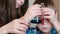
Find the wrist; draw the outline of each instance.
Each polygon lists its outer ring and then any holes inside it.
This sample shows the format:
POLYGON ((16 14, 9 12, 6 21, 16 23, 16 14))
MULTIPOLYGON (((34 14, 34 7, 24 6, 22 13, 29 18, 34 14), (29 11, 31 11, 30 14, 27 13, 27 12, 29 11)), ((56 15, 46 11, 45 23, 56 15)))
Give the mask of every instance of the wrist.
POLYGON ((20 20, 24 22, 29 23, 30 21, 30 20, 24 17, 21 17, 20 20))
POLYGON ((0 34, 7 34, 8 32, 6 28, 4 28, 4 26, 0 28, 0 34))
POLYGON ((58 21, 55 21, 54 24, 53 24, 57 31, 57 33, 60 29, 60 25, 58 21))

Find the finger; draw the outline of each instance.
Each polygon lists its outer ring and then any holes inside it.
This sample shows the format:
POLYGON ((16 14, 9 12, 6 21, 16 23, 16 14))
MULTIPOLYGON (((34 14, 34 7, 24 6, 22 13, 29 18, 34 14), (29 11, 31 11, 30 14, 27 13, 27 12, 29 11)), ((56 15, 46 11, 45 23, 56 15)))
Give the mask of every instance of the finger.
POLYGON ((26 26, 28 27, 30 25, 27 23, 19 23, 24 25, 23 26, 25 25, 26 26))
POLYGON ((13 33, 20 34, 25 34, 27 32, 18 31, 20 30, 15 30, 15 32, 13 33))
POLYGON ((44 16, 51 16, 48 14, 44 14, 44 16))
POLYGON ((42 8, 44 12, 49 11, 47 12, 54 13, 55 13, 55 10, 50 8, 42 8))
POLYGON ((22 24, 27 25, 25 26, 29 26, 29 23, 25 23, 24 20, 19 19, 19 23, 22 24))
POLYGON ((52 16, 44 16, 44 18, 48 19, 52 18, 52 16))
POLYGON ((26 32, 26 29, 21 27, 17 27, 17 30, 24 32, 26 32))
POLYGON ((48 12, 46 12, 42 14, 45 16, 50 16, 52 14, 48 12))
POLYGON ((39 10, 34 10, 32 13, 32 14, 35 13, 43 13, 39 10))
POLYGON ((32 8, 33 11, 38 10, 42 11, 41 10, 40 8, 39 8, 32 8))
POLYGON ((15 21, 14 25, 18 26, 22 27, 21 26, 26 28, 30 25, 27 23, 23 24, 25 23, 18 21, 20 20, 15 20, 15 21))
MULTIPOLYGON (((21 34, 19 33, 13 33, 16 34, 21 34)), ((24 34, 26 34, 25 32, 24 34)))
POLYGON ((50 8, 46 7, 48 8, 44 7, 40 9, 46 10, 50 10, 50 8))
POLYGON ((39 16, 43 15, 41 14, 43 13, 34 13, 34 17, 39 16))
POLYGON ((23 27, 21 28, 27 29, 29 27, 23 24, 19 24, 18 27, 23 27))

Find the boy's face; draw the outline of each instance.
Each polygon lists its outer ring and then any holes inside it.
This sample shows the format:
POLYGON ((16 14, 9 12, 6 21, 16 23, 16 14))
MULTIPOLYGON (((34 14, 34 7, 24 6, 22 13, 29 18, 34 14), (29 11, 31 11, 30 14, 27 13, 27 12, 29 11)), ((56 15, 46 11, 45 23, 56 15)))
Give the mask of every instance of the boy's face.
POLYGON ((52 24, 49 22, 47 21, 49 20, 44 20, 44 24, 40 23, 39 25, 38 23, 38 27, 42 32, 47 33, 45 32, 50 32, 52 28, 52 24))
POLYGON ((16 8, 18 8, 24 4, 24 0, 16 0, 16 8))

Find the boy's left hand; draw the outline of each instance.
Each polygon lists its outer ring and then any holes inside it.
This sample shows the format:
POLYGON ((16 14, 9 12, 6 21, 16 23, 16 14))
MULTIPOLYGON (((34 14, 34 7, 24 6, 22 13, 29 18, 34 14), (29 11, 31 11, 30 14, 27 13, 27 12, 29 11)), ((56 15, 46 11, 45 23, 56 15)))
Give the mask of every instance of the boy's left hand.
POLYGON ((54 23, 54 22, 58 21, 57 16, 57 14, 54 9, 50 8, 42 8, 42 11, 45 19, 48 19, 53 25, 54 23))

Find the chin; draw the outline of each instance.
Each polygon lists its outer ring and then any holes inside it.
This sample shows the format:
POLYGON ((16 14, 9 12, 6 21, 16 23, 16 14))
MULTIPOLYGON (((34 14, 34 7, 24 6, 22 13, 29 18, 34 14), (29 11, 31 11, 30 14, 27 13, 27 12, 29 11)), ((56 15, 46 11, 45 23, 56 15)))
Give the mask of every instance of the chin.
POLYGON ((16 8, 22 7, 20 6, 16 6, 16 8))
POLYGON ((49 32, 51 31, 42 31, 45 33, 49 32))

